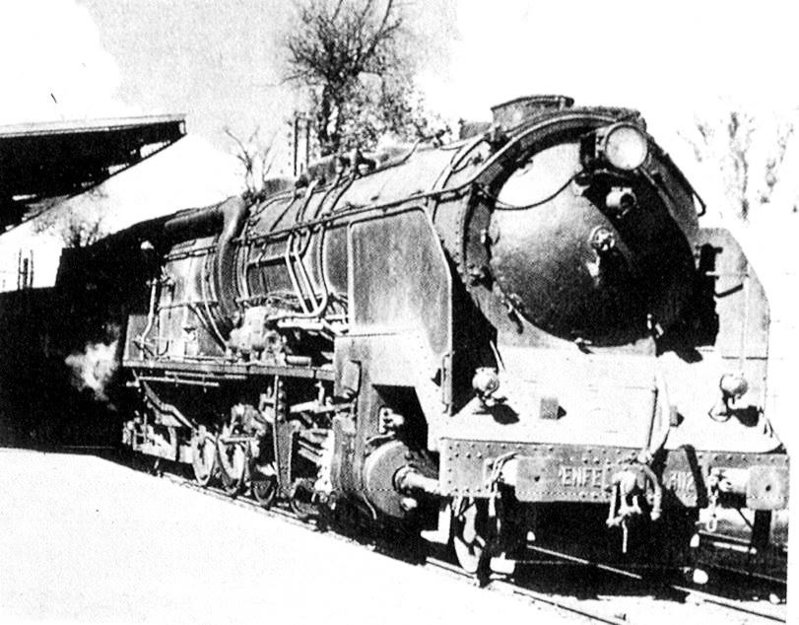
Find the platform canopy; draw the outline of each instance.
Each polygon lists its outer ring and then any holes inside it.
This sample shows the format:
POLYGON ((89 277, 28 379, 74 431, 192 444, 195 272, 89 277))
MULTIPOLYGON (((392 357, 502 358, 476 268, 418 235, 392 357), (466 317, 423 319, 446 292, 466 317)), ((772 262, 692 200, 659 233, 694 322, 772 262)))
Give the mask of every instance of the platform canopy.
POLYGON ((0 126, 0 234, 40 214, 67 198, 82 193, 123 169, 127 168, 173 143, 185 135, 185 117, 181 115, 156 116, 22 124, 11 126, 0 126))

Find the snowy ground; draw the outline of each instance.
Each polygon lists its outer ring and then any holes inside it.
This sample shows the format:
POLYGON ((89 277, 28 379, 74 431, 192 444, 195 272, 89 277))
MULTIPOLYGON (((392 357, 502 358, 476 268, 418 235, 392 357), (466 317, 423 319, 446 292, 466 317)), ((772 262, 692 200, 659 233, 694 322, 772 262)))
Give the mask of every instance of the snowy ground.
POLYGON ((496 593, 487 592, 323 535, 317 534, 94 457, 0 449, 0 623, 215 623, 360 623, 401 624, 524 622, 560 622, 560 615, 496 593))

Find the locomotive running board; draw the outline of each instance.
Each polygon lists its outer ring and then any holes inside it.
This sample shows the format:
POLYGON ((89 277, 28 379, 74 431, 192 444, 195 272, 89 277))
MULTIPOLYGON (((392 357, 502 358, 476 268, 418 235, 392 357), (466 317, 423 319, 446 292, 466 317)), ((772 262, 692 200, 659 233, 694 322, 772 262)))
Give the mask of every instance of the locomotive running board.
POLYGON ((183 384, 215 386, 219 381, 239 381, 254 376, 275 376, 301 378, 316 380, 334 381, 334 370, 320 367, 280 365, 274 365, 258 363, 247 363, 210 361, 204 362, 124 359, 123 368, 133 369, 139 372, 146 371, 154 374, 146 376, 147 381, 183 384))

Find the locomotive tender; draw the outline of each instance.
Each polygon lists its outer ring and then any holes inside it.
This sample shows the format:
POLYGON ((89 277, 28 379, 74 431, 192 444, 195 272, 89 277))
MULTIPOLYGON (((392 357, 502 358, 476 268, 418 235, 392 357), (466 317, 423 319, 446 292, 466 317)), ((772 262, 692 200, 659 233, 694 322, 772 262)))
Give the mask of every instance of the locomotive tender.
POLYGON ((413 526, 431 540, 452 541, 460 563, 469 571, 484 570, 492 556, 512 554, 530 540, 591 555, 613 553, 628 560, 680 561, 696 528, 698 509, 731 506, 755 510, 755 540, 767 543, 771 511, 788 506, 788 459, 769 422, 768 305, 762 287, 738 244, 726 230, 699 226, 703 205, 685 177, 649 135, 638 112, 623 109, 574 107, 570 97, 523 97, 495 108, 492 127, 446 146, 424 141, 390 158, 353 153, 319 162, 291 186, 258 197, 240 198, 141 224, 98 246, 123 269, 108 273, 125 300, 123 372, 140 397, 136 417, 124 425, 124 442, 138 452, 190 465, 203 485, 218 476, 231 495, 249 489, 264 506, 284 497, 299 514, 352 507, 374 522, 413 526))

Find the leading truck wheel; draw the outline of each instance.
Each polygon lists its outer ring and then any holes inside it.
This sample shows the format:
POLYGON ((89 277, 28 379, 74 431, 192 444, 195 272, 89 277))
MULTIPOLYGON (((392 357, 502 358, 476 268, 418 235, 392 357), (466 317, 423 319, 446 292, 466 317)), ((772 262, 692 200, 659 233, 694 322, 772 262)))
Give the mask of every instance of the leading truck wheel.
POLYGON ((216 442, 214 437, 208 433, 204 427, 201 427, 193 433, 191 442, 192 456, 192 466, 196 482, 202 487, 206 487, 215 473, 216 467, 216 442))
POLYGON ((480 579, 486 578, 490 572, 490 539, 488 530, 489 522, 487 501, 482 499, 458 498, 452 503, 452 542, 456 558, 462 569, 469 574, 475 575, 480 579))
POLYGON ((277 480, 275 476, 253 479, 251 488, 253 496, 260 506, 266 509, 270 509, 275 500, 278 488, 277 480))

